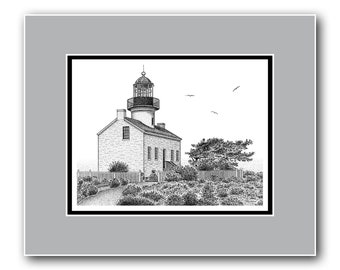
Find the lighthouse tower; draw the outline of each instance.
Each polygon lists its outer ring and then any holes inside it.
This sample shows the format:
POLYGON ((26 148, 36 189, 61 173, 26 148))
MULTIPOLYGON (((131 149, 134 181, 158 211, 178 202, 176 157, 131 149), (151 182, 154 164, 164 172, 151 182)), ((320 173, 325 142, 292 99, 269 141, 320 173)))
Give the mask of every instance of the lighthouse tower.
POLYGON ((146 125, 153 128, 155 127, 155 111, 160 109, 160 103, 159 99, 153 97, 153 91, 154 85, 149 78, 145 76, 146 74, 144 70, 144 65, 143 67, 143 71, 140 76, 133 85, 133 97, 127 100, 127 109, 131 111, 131 118, 135 119, 140 121, 146 125))

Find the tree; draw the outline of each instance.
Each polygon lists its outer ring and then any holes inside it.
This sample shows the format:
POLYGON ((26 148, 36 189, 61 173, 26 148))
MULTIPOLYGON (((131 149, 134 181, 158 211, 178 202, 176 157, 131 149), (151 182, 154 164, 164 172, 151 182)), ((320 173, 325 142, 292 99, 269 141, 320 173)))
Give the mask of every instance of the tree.
POLYGON ((112 162, 109 166, 108 171, 111 172, 128 172, 128 165, 126 163, 119 161, 116 161, 112 162))
POLYGON ((189 157, 189 163, 194 166, 199 170, 207 170, 220 169, 224 170, 235 169, 240 161, 246 162, 251 161, 254 154, 254 152, 246 152, 248 146, 252 144, 252 140, 247 139, 244 141, 240 140, 234 141, 225 141, 220 138, 209 138, 208 140, 202 139, 198 144, 192 144, 192 147, 188 153, 189 157))

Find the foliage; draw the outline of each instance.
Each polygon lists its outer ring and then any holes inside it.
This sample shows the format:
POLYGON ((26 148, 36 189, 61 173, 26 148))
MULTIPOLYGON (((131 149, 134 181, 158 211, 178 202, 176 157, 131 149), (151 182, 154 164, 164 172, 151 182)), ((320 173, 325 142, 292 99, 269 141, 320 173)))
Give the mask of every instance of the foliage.
POLYGON ((257 201, 256 204, 257 205, 263 205, 263 200, 261 199, 257 201))
POLYGON ((85 182, 92 182, 92 177, 90 176, 86 176, 81 179, 85 182))
POLYGON ((181 178, 182 179, 188 181, 197 181, 197 177, 198 173, 196 169, 194 167, 187 165, 185 166, 178 166, 175 168, 175 172, 179 174, 181 178))
POLYGON ((184 205, 197 205, 198 203, 198 199, 197 195, 193 192, 191 191, 189 191, 182 196, 182 197, 184 201, 184 205))
POLYGON ((118 205, 154 205, 154 202, 146 198, 142 197, 137 197, 130 195, 126 196, 125 196, 118 201, 118 205))
POLYGON ((223 205, 232 205, 234 206, 243 205, 242 201, 241 201, 236 197, 229 197, 231 198, 226 198, 220 203, 223 205))
POLYGON ((128 172, 128 165, 126 163, 119 161, 113 161, 109 166, 108 171, 111 172, 128 172))
POLYGON ((126 186, 127 185, 129 181, 127 179, 121 178, 120 179, 120 183, 122 186, 126 186))
POLYGON ((215 195, 215 190, 214 186, 212 182, 208 182, 203 186, 202 191, 202 197, 200 201, 200 204, 203 205, 214 205, 218 204, 218 201, 215 195))
POLYGON ((118 179, 114 178, 110 183, 110 188, 116 188, 116 187, 120 186, 120 181, 118 179))
POLYGON ((164 180, 168 182, 177 182, 181 180, 181 176, 180 174, 173 171, 170 171, 166 173, 164 180))
POLYGON ((152 170, 152 172, 149 177, 148 181, 153 182, 158 182, 158 177, 156 173, 155 174, 155 170, 152 170))
POLYGON ((241 187, 232 187, 229 192, 231 195, 239 195, 244 193, 244 189, 241 187))
POLYGON ((228 186, 226 184, 222 184, 218 186, 216 192, 217 192, 217 196, 220 197, 227 197, 228 195, 228 186))
POLYGON ((97 186, 102 183, 96 178, 92 181, 93 186, 94 185, 97 186))
POLYGON ((152 190, 153 191, 145 191, 140 194, 140 196, 144 197, 157 202, 165 197, 160 193, 160 192, 152 190))
POLYGON ((141 187, 138 186, 134 184, 128 184, 124 190, 123 190, 122 194, 125 196, 129 195, 134 196, 135 196, 142 190, 141 187))
POLYGON ((88 196, 94 195, 98 193, 98 188, 94 185, 90 185, 88 188, 88 196))
POLYGON ((176 194, 171 194, 173 195, 169 195, 166 201, 166 204, 169 205, 184 205, 184 200, 180 195, 176 194))
POLYGON ((202 168, 221 169, 225 170, 237 168, 238 162, 243 161, 251 161, 254 154, 254 152, 246 152, 248 146, 252 144, 252 140, 248 140, 248 139, 244 141, 240 140, 234 141, 225 141, 220 138, 209 138, 208 140, 202 139, 198 144, 192 144, 192 147, 188 153, 190 159, 189 161, 191 165, 197 168, 202 168))

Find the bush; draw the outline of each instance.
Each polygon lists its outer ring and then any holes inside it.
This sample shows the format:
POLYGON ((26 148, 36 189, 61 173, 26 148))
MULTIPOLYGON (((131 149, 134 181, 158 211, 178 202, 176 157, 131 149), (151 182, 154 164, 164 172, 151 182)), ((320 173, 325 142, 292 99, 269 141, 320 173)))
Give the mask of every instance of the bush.
POLYGON ((261 199, 257 201, 256 204, 257 205, 263 205, 263 200, 261 199))
POLYGON ((198 173, 196 169, 193 167, 187 165, 185 166, 179 166, 175 168, 175 172, 179 174, 183 180, 190 181, 197 181, 197 177, 198 173))
POLYGON ((110 183, 110 188, 116 188, 116 187, 120 186, 120 181, 118 179, 114 178, 110 183))
POLYGON ((148 181, 153 182, 158 182, 158 178, 157 174, 153 171, 150 175, 148 181))
POLYGON ((116 161, 112 162, 109 166, 108 171, 111 172, 128 172, 128 165, 126 163, 119 161, 116 161))
POLYGON ((89 176, 83 177, 82 181, 83 180, 85 182, 92 182, 92 177, 89 176))
POLYGON ((201 162, 197 165, 197 169, 201 171, 210 171, 214 169, 214 166, 211 165, 205 162, 201 162))
POLYGON ((187 184, 190 188, 192 188, 196 186, 197 182, 198 181, 188 181, 187 184))
POLYGON ((157 202, 162 199, 164 198, 162 194, 156 191, 152 190, 153 191, 145 191, 140 194, 140 196, 144 197, 157 202))
POLYGON ((214 197, 214 187, 212 183, 210 182, 208 182, 203 186, 202 191, 202 197, 206 199, 209 199, 214 197))
POLYGON ((97 185, 101 184, 101 183, 96 177, 92 182, 92 184, 97 186, 97 185))
POLYGON ((135 196, 142 190, 141 187, 138 186, 133 184, 131 184, 127 185, 127 186, 122 193, 125 196, 129 195, 134 196, 135 196))
POLYGON ((181 180, 181 175, 175 172, 171 171, 170 171, 166 173, 164 180, 168 182, 177 182, 181 180))
POLYGON ((228 189, 226 185, 219 185, 217 189, 217 196, 220 197, 227 197, 228 195, 228 189))
POLYGON ((120 179, 120 183, 122 186, 126 186, 127 185, 129 181, 127 179, 121 178, 120 179))
POLYGON ((217 203, 218 201, 215 195, 215 190, 212 182, 208 182, 203 186, 202 191, 202 197, 200 203, 202 205, 216 205, 219 203, 217 203))
POLYGON ((244 193, 244 189, 240 187, 232 187, 229 192, 231 195, 239 195, 244 193))
POLYGON ((98 193, 98 188, 94 185, 90 185, 88 188, 88 196, 94 195, 98 193))
POLYGON ((239 200, 239 199, 235 197, 230 197, 232 198, 226 198, 220 203, 223 205, 231 205, 235 206, 239 205, 243 205, 243 202, 239 200))
POLYGON ((122 198, 118 201, 118 205, 154 205, 154 203, 150 200, 146 198, 141 197, 137 197, 130 195, 122 198))
POLYGON ((108 179, 104 178, 103 177, 102 184, 109 184, 110 181, 108 179))
POLYGON ((184 205, 184 200, 181 196, 176 194, 171 194, 173 195, 169 195, 166 201, 166 204, 169 205, 184 205))
POLYGON ((183 195, 184 205, 196 205, 198 204, 198 200, 197 196, 194 192, 190 191, 188 192, 183 195))

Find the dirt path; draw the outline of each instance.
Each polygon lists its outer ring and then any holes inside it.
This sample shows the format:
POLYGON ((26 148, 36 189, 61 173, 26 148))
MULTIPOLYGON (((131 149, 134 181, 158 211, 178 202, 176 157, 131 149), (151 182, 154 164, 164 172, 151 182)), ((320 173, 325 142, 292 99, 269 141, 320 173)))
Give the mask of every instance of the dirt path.
POLYGON ((121 198, 124 187, 117 187, 119 188, 108 189, 100 192, 96 195, 92 197, 87 198, 83 200, 78 204, 81 206, 89 206, 87 205, 96 206, 105 206, 116 205, 120 198, 121 198))

